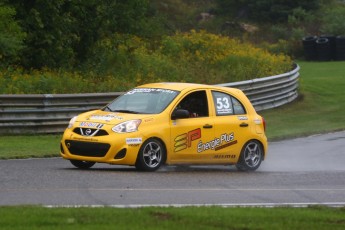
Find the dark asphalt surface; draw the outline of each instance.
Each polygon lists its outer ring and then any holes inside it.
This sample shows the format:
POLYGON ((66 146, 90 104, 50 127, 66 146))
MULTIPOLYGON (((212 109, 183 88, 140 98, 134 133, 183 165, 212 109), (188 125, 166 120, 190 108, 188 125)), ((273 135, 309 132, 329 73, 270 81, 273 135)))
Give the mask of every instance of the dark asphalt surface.
POLYGON ((113 166, 105 164, 96 164, 91 170, 78 170, 67 161, 60 158, 16 160, 0 160, 0 205, 13 205, 26 204, 64 206, 77 206, 82 205, 127 207, 153 205, 222 205, 226 206, 241 205, 295 205, 300 206, 312 204, 321 204, 335 206, 345 206, 345 131, 333 133, 313 136, 269 143, 269 150, 267 158, 256 172, 246 173, 238 172, 234 166, 166 166, 155 172, 149 173, 137 172, 134 167, 122 166, 113 166))

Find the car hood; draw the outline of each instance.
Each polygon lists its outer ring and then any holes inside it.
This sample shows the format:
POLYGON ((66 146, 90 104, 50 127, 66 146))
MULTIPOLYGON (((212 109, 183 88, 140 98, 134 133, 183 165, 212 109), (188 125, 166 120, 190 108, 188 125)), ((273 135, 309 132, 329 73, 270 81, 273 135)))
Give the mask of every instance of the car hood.
POLYGON ((155 115, 151 114, 133 114, 117 112, 112 112, 99 110, 95 110, 93 111, 92 111, 81 114, 77 117, 77 121, 80 122, 86 121, 89 122, 100 123, 104 124, 115 125, 129 120, 138 119, 144 119, 151 118, 155 115))

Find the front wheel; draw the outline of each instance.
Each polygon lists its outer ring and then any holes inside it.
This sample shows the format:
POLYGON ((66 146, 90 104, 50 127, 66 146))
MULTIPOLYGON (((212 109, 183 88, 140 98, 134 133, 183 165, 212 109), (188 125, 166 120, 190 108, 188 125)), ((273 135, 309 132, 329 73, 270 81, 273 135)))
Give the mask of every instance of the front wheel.
POLYGON ((75 160, 70 160, 71 164, 78 168, 83 169, 88 169, 92 167, 96 162, 85 161, 75 160))
POLYGON ((166 157, 166 152, 164 147, 162 143, 158 140, 154 138, 151 138, 144 142, 139 151, 138 157, 135 165, 137 169, 145 171, 154 171, 158 169, 165 161, 166 157))
POLYGON ((242 149, 240 157, 238 162, 236 165, 237 169, 241 171, 255 171, 260 165, 263 159, 264 154, 262 145, 257 141, 256 140, 252 140, 248 142, 247 142, 242 149))

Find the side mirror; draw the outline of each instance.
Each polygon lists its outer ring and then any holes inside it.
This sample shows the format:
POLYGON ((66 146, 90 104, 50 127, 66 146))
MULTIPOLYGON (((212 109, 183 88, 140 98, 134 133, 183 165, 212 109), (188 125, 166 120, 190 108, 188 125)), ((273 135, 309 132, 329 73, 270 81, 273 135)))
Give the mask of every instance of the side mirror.
POLYGON ((189 114, 188 110, 181 109, 177 109, 175 110, 174 110, 171 116, 172 121, 173 120, 185 118, 189 118, 190 114, 189 114))

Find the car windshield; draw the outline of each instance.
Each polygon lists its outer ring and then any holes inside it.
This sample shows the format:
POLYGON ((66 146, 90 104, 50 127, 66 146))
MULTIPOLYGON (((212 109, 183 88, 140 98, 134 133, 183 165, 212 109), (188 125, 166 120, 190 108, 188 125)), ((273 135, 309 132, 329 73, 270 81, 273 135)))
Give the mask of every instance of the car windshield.
POLYGON ((115 112, 119 112, 141 114, 157 114, 162 112, 180 92, 172 90, 167 89, 149 88, 136 88, 129 91, 123 95, 119 97, 105 107, 104 110, 115 112))

